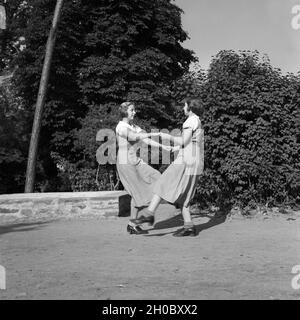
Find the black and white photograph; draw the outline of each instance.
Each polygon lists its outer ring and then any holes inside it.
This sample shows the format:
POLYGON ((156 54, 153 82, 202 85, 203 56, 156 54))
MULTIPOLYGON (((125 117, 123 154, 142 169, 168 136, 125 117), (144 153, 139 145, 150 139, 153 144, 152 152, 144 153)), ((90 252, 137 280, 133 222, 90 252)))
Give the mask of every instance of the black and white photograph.
POLYGON ((203 312, 197 302, 212 300, 300 300, 300 0, 0 0, 0 301, 17 300, 99 300, 96 319, 130 318, 148 316, 200 316, 203 312))

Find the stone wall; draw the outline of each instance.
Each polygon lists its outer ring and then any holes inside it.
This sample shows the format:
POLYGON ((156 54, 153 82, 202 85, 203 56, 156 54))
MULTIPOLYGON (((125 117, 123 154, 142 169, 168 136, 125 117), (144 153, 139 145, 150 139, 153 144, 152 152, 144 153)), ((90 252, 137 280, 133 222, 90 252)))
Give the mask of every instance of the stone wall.
POLYGON ((8 222, 24 220, 25 221, 43 218, 53 219, 61 217, 93 217, 124 216, 130 216, 130 196, 124 191, 102 191, 100 192, 90 192, 38 193, 16 194, 0 195, 0 222, 8 222))

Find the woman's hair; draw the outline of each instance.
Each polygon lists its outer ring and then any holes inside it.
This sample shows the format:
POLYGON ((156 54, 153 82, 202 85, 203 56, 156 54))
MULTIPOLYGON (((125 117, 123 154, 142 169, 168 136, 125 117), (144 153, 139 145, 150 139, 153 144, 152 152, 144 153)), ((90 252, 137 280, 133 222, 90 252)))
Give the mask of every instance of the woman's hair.
POLYGON ((200 117, 202 116, 204 112, 204 108, 203 104, 200 99, 196 98, 189 97, 184 99, 180 102, 183 106, 186 102, 188 106, 188 111, 190 111, 194 112, 200 116, 200 117))
POLYGON ((125 101, 127 102, 123 102, 119 107, 119 112, 121 117, 123 118, 127 117, 128 114, 127 113, 128 107, 131 105, 135 106, 134 105, 134 103, 129 101, 125 101))

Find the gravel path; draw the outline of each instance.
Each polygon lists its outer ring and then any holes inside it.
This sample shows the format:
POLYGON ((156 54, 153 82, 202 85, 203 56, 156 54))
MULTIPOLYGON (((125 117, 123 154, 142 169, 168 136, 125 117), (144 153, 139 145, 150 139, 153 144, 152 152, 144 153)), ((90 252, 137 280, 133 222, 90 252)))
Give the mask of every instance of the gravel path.
POLYGON ((214 218, 210 216, 193 216, 199 232, 197 237, 176 238, 171 235, 182 223, 180 214, 164 220, 164 210, 162 209, 156 223, 156 228, 145 235, 130 235, 126 233, 127 218, 84 219, 41 221, 0 226, 0 264, 6 267, 6 290, 0 290, 0 299, 162 299, 300 299, 300 291, 292 288, 291 283, 293 276, 291 270, 294 265, 300 265, 300 214, 264 217, 248 219, 244 218, 214 218))

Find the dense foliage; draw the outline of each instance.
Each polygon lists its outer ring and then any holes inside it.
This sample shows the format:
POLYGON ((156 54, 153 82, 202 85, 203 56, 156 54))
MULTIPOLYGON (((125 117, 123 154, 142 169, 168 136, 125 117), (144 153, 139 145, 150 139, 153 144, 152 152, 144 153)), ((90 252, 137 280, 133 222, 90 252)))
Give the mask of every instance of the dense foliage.
POLYGON ((204 199, 212 199, 220 201, 231 200, 242 204, 253 203, 271 203, 296 200, 300 190, 299 131, 300 119, 299 115, 300 93, 300 77, 290 74, 284 76, 279 70, 272 68, 267 57, 261 57, 258 52, 245 52, 221 51, 213 60, 208 71, 206 80, 202 87, 199 96, 203 102, 206 111, 203 120, 206 137, 205 142, 205 172, 198 189, 198 197, 204 199))
MULTIPOLYGON (((164 127, 173 120, 170 116, 172 110, 170 85, 172 81, 186 73, 191 62, 195 60, 191 51, 183 48, 180 43, 187 39, 187 34, 181 29, 181 10, 169 1, 165 0, 129 0, 125 1, 101 1, 87 1, 85 9, 89 17, 84 28, 86 33, 82 45, 85 49, 85 56, 79 66, 77 82, 81 93, 80 103, 87 108, 87 112, 81 123, 82 127, 75 133, 77 150, 83 150, 85 160, 78 163, 77 175, 85 174, 90 169, 95 176, 97 168, 95 156, 98 145, 95 142, 95 133, 102 128, 109 128, 114 129, 120 117, 115 110, 122 101, 135 101, 138 113, 138 120, 143 128, 148 129, 152 126, 164 127)), ((115 176, 115 169, 112 165, 101 169, 101 175, 105 180, 110 181, 104 173, 109 172, 108 176, 115 176)))
POLYGON ((21 99, 15 97, 16 93, 14 89, 11 85, 7 84, 0 87, 0 166, 0 194, 4 193, 23 192, 22 184, 24 184, 26 165, 26 159, 28 151, 27 147, 28 133, 29 128, 26 120, 28 120, 28 116, 21 99))
MULTIPOLYGON (((72 171, 79 174, 83 171, 86 178, 92 176, 96 169, 95 152, 97 148, 95 141, 95 131, 90 135, 89 118, 97 109, 105 108, 99 113, 104 121, 101 125, 114 127, 118 119, 114 118, 113 124, 106 123, 107 105, 129 99, 134 100, 141 109, 140 116, 144 124, 148 126, 170 120, 168 115, 169 83, 187 71, 191 61, 195 60, 191 51, 183 48, 180 44, 188 37, 181 27, 181 10, 169 0, 144 1, 140 0, 105 0, 99 1, 65 0, 54 53, 46 104, 44 109, 42 130, 40 140, 36 190, 52 191, 70 188, 66 186, 61 187, 61 173, 64 177, 72 171), (58 162, 65 164, 64 173, 59 169, 58 162)), ((15 91, 24 103, 25 109, 28 113, 27 124, 31 127, 42 67, 45 47, 56 0, 41 0, 19 1, 15 0, 7 4, 7 10, 11 12, 8 29, 5 34, 8 49, 1 52, 2 70, 9 67, 16 70, 14 76, 15 91), (23 50, 17 50, 16 54, 10 49, 22 36, 23 50)), ((25 149, 28 149, 29 139, 24 142, 25 149)), ((90 183, 79 183, 90 188, 90 183)), ((71 175, 72 180, 80 179, 71 175)))
POLYGON ((0 30, 0 73, 3 77, 0 80, 6 80, 0 83, 0 194, 4 193, 23 192, 24 188, 26 165, 26 160, 28 152, 28 143, 30 129, 29 120, 30 115, 28 113, 23 99, 18 95, 18 91, 15 85, 9 81, 9 77, 13 72, 15 68, 13 62, 20 52, 22 42, 19 38, 18 34, 18 30, 24 26, 24 21, 27 15, 27 5, 22 5, 23 1, 19 0, 12 0, 6 3, 6 9, 8 28, 4 30, 0 30))

